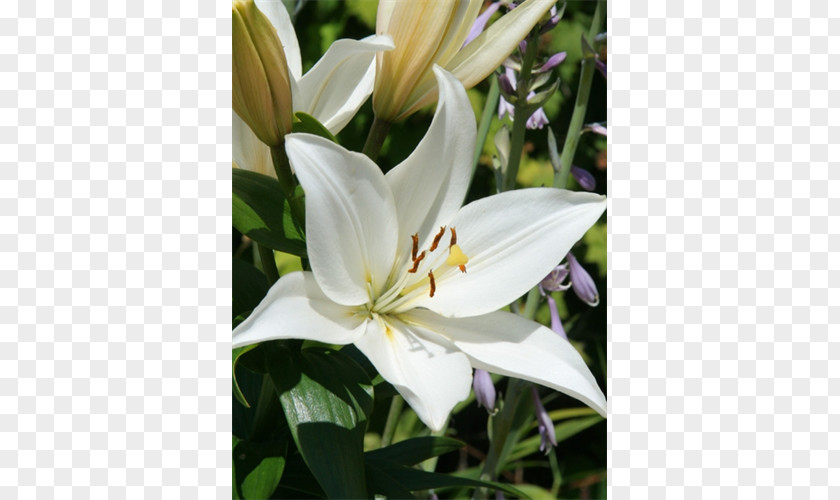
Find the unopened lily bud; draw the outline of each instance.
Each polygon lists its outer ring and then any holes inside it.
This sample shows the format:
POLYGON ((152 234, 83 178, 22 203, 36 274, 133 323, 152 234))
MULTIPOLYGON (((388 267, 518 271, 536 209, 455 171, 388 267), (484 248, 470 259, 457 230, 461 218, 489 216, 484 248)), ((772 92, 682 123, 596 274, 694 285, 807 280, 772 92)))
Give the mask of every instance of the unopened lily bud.
POLYGON ((234 110, 253 131, 261 141, 274 148, 282 144, 284 135, 291 131, 293 110, 289 75, 284 50, 274 27, 265 15, 258 9, 253 0, 234 0, 232 9, 233 87, 232 105, 234 110))
POLYGON ((474 374, 473 386, 478 404, 486 408, 489 412, 493 412, 495 405, 495 401, 496 393, 494 385, 490 375, 487 371, 479 369, 475 369, 474 374))
POLYGON ((582 188, 587 191, 593 191, 596 186, 596 182, 594 176, 589 172, 579 167, 573 165, 570 172, 575 179, 582 188))
POLYGON ((541 438, 540 451, 548 454, 552 448, 557 446, 556 436, 555 432, 554 425, 547 412, 541 402, 536 387, 532 385, 532 396, 534 404, 539 433, 541 438))
POLYGON ((599 305, 599 294, 593 279, 585 269, 584 269, 573 255, 570 252, 567 257, 572 285, 575 294, 584 302, 593 307, 599 305))

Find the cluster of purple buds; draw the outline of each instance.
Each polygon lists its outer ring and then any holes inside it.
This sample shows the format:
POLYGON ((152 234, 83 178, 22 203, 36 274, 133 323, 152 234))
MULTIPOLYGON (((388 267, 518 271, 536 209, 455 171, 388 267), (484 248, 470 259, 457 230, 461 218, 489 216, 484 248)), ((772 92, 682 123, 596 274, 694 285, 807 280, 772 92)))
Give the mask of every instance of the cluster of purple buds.
POLYGON ((580 299, 591 307, 599 305, 599 294, 593 279, 572 254, 567 253, 567 263, 562 263, 553 269, 539 284, 539 291, 547 300, 551 317, 551 329, 563 338, 568 338, 559 316, 556 303, 550 292, 563 291, 571 288, 580 299))
MULTIPOLYGON (((566 56, 565 51, 552 55, 540 63, 536 63, 531 71, 531 79, 528 83, 527 103, 538 106, 531 113, 526 123, 526 129, 542 129, 550 122, 541 104, 548 100, 558 86, 559 82, 555 82, 546 89, 537 93, 537 89, 544 86, 551 79, 551 70, 565 60, 566 56)), ((499 77, 501 95, 499 99, 498 112, 499 119, 503 119, 505 115, 514 116, 517 97, 517 87, 521 65, 521 60, 527 49, 527 43, 523 40, 519 45, 519 54, 512 54, 503 64, 505 70, 499 77)), ((465 42, 466 45, 481 33, 492 15, 503 5, 510 11, 518 6, 513 2, 498 1, 490 4, 476 20, 465 42)), ((548 19, 537 26, 539 34, 546 33, 557 25, 562 15, 562 11, 558 12, 556 6, 552 6, 548 19)))

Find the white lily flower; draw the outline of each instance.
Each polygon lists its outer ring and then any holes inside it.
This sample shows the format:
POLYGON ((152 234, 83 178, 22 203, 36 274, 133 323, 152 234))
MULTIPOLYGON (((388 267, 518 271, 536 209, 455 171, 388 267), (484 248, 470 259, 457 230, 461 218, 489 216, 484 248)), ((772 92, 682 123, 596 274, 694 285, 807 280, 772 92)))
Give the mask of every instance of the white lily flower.
MULTIPOLYGON (((288 70, 293 112, 304 112, 316 118, 333 134, 340 132, 352 118, 372 92, 374 83, 376 52, 393 49, 394 45, 389 35, 373 35, 361 40, 340 39, 335 41, 323 56, 306 74, 302 74, 301 55, 296 34, 287 10, 280 0, 254 0, 255 4, 275 28, 284 50, 288 70)), ((268 148, 235 112, 233 118, 233 158, 236 166, 276 177, 268 148)))
POLYGON ((332 344, 354 344, 397 390, 429 428, 440 431, 453 407, 469 395, 473 368, 529 380, 571 395, 605 415, 606 399, 578 352, 566 341, 546 327, 501 309, 539 283, 606 209, 604 196, 549 188, 524 189, 491 196, 461 207, 469 182, 476 127, 465 89, 454 76, 435 66, 441 96, 431 126, 413 154, 385 175, 364 155, 348 151, 323 138, 307 134, 290 134, 286 139, 287 154, 306 193, 306 226, 308 257, 313 271, 288 273, 275 284, 250 316, 233 331, 233 347, 282 338, 310 339, 332 344))
POLYGON ((526 0, 496 21, 486 30, 464 45, 478 16, 483 0, 380 0, 377 13, 377 33, 393 35, 395 50, 378 54, 376 83, 373 95, 373 107, 377 117, 387 122, 400 121, 424 106, 433 103, 437 97, 437 88, 431 67, 437 64, 456 76, 466 88, 470 89, 499 67, 536 24, 554 5, 557 0, 526 0))

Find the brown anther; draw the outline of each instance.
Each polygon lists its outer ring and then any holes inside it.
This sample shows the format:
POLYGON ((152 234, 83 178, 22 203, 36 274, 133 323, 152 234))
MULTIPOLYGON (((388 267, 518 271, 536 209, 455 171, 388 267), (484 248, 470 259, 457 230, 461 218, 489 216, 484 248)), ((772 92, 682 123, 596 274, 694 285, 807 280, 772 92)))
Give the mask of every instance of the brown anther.
POLYGON ((424 258, 426 254, 425 250, 422 253, 413 260, 414 266, 407 272, 411 273, 415 273, 418 269, 419 264, 424 258))
POLYGON ((434 276, 432 271, 429 271, 428 276, 430 283, 430 290, 429 294, 430 298, 434 296, 435 290, 435 283, 434 276))
POLYGON ((435 237, 429 249, 429 252, 433 252, 437 247, 445 232, 445 226, 442 226, 439 232, 435 237))
POLYGON ((418 246, 419 242, 418 234, 416 233, 410 237, 413 239, 412 247, 412 251, 411 255, 413 261, 417 259, 418 246))
POLYGON ((450 227, 451 234, 450 243, 449 242, 450 248, 453 244, 454 246, 457 242, 457 237, 456 232, 454 227, 450 227))
POLYGON ((466 273, 466 268, 464 264, 458 266, 460 270, 462 273, 466 273))

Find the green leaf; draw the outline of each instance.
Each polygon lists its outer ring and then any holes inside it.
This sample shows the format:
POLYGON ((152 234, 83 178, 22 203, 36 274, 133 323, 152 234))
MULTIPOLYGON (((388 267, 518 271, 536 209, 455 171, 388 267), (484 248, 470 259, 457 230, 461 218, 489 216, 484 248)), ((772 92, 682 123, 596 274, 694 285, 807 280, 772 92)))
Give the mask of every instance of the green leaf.
MULTIPOLYGON (((593 416, 568 420, 560 424, 555 426, 555 433, 557 442, 559 443, 580 432, 604 420, 599 414, 593 416)), ((508 460, 516 460, 535 452, 539 449, 540 439, 540 435, 536 435, 519 442, 510 454, 508 460)))
MULTIPOLYGON (((481 487, 501 490, 517 498, 529 498, 524 493, 511 485, 490 481, 485 481, 452 475, 430 472, 412 468, 392 465, 388 463, 375 460, 367 460, 368 467, 377 470, 376 479, 370 486, 372 493, 380 493, 379 489, 385 484, 400 484, 405 489, 413 491, 449 487, 467 486, 472 487, 481 487)), ((402 494, 399 498, 406 498, 402 494)))
POLYGON ((530 498, 533 500, 556 500, 557 497, 549 491, 545 489, 535 485, 531 484, 518 484, 517 488, 530 498))
POLYGON ((236 371, 236 367, 239 360, 242 355, 257 347, 260 344, 252 344, 250 345, 232 349, 232 362, 233 384, 233 392, 235 397, 241 404, 247 408, 250 408, 250 405, 242 392, 237 380, 236 371))
POLYGON ((307 256, 303 232, 292 219, 291 210, 278 181, 273 178, 255 172, 234 168, 232 172, 233 196, 232 216, 234 228, 266 247, 303 257, 307 256))
POLYGON ((337 144, 337 138, 320 122, 314 117, 303 112, 296 112, 294 117, 301 121, 293 122, 293 132, 302 132, 317 135, 327 139, 337 144))
POLYGON ((253 265, 241 259, 234 258, 232 272, 233 277, 232 284, 233 311, 231 316, 234 318, 242 314, 255 308, 264 297, 268 291, 270 286, 265 275, 253 265))
POLYGON ((339 352, 325 349, 308 349, 298 352, 285 349, 279 344, 269 344, 271 351, 268 357, 274 361, 269 364, 269 373, 274 383, 295 442, 304 460, 328 497, 335 498, 363 498, 368 496, 365 480, 363 446, 366 421, 373 407, 373 388, 367 375, 355 362, 339 352))
POLYGON ((381 449, 365 452, 365 459, 388 462, 397 465, 403 465, 408 466, 416 464, 430 458, 438 456, 464 447, 465 443, 451 438, 435 436, 426 436, 406 440, 381 449))
POLYGON ((244 441, 238 444, 234 450, 234 464, 237 483, 241 496, 245 500, 270 498, 282 478, 286 460, 285 458, 288 446, 288 441, 278 441, 259 443, 244 441))
MULTIPOLYGON (((233 500, 240 500, 241 497, 238 492, 236 474, 235 459, 232 463, 233 484, 232 493, 233 500)), ((231 452, 232 454, 240 440, 236 435, 232 435, 232 445, 231 452)))

